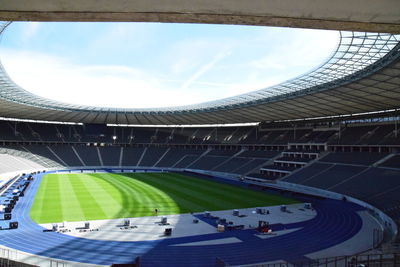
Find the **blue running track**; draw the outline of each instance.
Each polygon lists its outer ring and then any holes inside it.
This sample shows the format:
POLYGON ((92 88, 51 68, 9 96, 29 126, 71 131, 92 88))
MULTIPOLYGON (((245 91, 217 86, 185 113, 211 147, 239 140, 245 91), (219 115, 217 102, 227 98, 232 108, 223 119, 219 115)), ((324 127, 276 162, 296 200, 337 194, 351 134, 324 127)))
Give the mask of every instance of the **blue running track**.
POLYGON ((264 239, 256 237, 254 230, 245 230, 227 231, 223 233, 208 234, 189 237, 175 238, 153 241, 142 241, 130 242, 93 240, 74 237, 53 232, 43 232, 43 228, 30 219, 29 212, 33 199, 39 185, 42 174, 38 174, 22 198, 17 203, 13 211, 13 221, 19 221, 19 228, 14 230, 5 230, 0 232, 0 244, 15 249, 30 253, 62 260, 76 261, 95 264, 109 265, 115 263, 131 263, 137 256, 141 256, 141 266, 214 266, 216 256, 231 265, 235 265, 284 260, 291 262, 304 259, 304 255, 324 249, 341 243, 351 238, 361 229, 362 221, 357 212, 364 208, 351 203, 334 200, 311 200, 317 212, 317 216, 310 220, 296 223, 271 225, 276 232, 282 229, 300 229, 293 232, 264 239), (181 246, 171 246, 173 245, 191 242, 210 240, 229 237, 235 237, 243 241, 238 243, 218 245, 181 246))

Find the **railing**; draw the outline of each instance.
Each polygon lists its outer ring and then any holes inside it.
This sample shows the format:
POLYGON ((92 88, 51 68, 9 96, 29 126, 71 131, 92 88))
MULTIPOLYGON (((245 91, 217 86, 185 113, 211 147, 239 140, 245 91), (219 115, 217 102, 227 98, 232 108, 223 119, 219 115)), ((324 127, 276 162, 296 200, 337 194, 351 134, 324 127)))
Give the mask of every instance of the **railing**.
POLYGON ((284 261, 276 263, 266 264, 245 265, 248 267, 396 267, 400 266, 400 253, 391 253, 389 254, 371 254, 350 256, 334 257, 317 259, 313 259, 298 261, 284 261))
MULTIPOLYGON (((52 259, 35 255, 25 253, 20 251, 7 248, 0 248, 0 266, 5 267, 29 267, 33 266, 48 267, 64 267, 73 266, 66 262, 52 259)), ((83 263, 82 266, 86 266, 83 263)))

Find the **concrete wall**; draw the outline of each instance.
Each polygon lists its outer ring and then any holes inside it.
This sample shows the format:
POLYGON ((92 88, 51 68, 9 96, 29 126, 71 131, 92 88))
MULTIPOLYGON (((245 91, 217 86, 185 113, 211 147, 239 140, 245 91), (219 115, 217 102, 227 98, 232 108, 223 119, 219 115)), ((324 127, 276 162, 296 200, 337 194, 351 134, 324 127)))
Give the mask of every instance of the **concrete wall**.
POLYGON ((400 1, 396 0, 265 0, 251 0, 247 1, 239 0, 204 0, 200 1, 192 0, 137 0, 133 1, 125 0, 89 0, 81 1, 59 0, 35 0, 31 1, 23 0, 0 0, 0 20, 9 20, 66 21, 137 21, 170 22, 205 23, 232 24, 264 25, 290 27, 344 30, 385 32, 400 33, 400 1))

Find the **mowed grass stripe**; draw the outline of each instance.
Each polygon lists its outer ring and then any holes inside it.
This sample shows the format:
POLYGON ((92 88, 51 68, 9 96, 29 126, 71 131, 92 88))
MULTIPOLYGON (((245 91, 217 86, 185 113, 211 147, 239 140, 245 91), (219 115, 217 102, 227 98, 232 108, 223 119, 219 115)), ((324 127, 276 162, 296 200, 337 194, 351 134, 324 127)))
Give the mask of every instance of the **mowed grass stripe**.
POLYGON ((224 209, 225 205, 227 205, 227 202, 222 203, 208 196, 196 191, 195 188, 184 186, 174 183, 166 176, 161 178, 155 173, 148 173, 148 176, 143 178, 143 181, 161 189, 166 192, 170 195, 176 198, 184 199, 188 202, 190 202, 193 204, 189 206, 184 208, 185 212, 196 211, 201 211, 205 208, 199 210, 194 207, 209 207, 209 210, 215 210, 224 209))
POLYGON ((130 179, 125 176, 120 175, 117 179, 122 183, 128 188, 134 189, 139 195, 139 199, 141 200, 140 205, 134 208, 136 213, 145 214, 141 216, 145 216, 153 213, 155 208, 162 206, 164 211, 159 214, 174 214, 179 213, 179 208, 177 204, 166 194, 162 191, 155 187, 153 187, 136 179, 130 179))
POLYGON ((113 217, 128 217, 133 214, 136 214, 136 216, 145 216, 152 215, 154 210, 158 206, 154 203, 167 203, 167 206, 173 206, 172 213, 177 213, 176 211, 177 205, 167 197, 164 193, 160 191, 156 188, 150 188, 145 184, 131 179, 127 179, 125 176, 121 175, 116 176, 112 174, 95 174, 100 178, 118 188, 122 193, 123 202, 123 206, 125 206, 125 209, 119 211, 119 215, 113 217))
POLYGON ((39 220, 40 220, 42 211, 44 210, 43 207, 45 196, 47 193, 47 185, 48 181, 46 178, 44 181, 43 179, 38 190, 35 196, 34 202, 32 203, 32 207, 30 211, 30 216, 34 221, 39 220))
POLYGON ((59 182, 59 178, 55 175, 47 177, 48 180, 44 187, 45 193, 42 199, 38 200, 43 202, 37 216, 34 220, 37 221, 47 221, 50 219, 57 221, 57 222, 62 221, 63 216, 62 213, 62 208, 60 198, 61 198, 61 194, 59 182))
MULTIPOLYGON (((240 203, 246 206, 249 205, 254 205, 255 202, 254 195, 250 194, 246 194, 249 190, 236 190, 235 191, 236 187, 231 187, 224 185, 218 187, 214 187, 215 183, 212 184, 206 183, 201 184, 202 180, 196 178, 179 176, 171 174, 166 176, 176 184, 180 184, 184 187, 190 188, 199 194, 206 195, 216 199, 221 202, 225 202, 227 204, 240 203)), ((261 195, 260 198, 266 197, 265 195, 261 195)), ((262 199, 258 202, 263 203, 262 199)))
POLYGON ((115 213, 119 211, 123 208, 123 204, 120 197, 120 190, 115 190, 115 187, 106 182, 102 179, 98 178, 97 176, 93 176, 86 174, 83 176, 81 176, 81 181, 83 181, 90 194, 95 201, 100 207, 101 209, 107 217, 114 217, 115 213), (104 196, 102 197, 96 197, 98 196, 104 196))
MULTIPOLYGON (((75 220, 83 220, 86 218, 81 206, 81 202, 78 199, 74 191, 73 187, 71 183, 70 174, 68 174, 67 178, 63 175, 59 175, 55 174, 59 180, 61 192, 60 195, 60 199, 62 206, 62 212, 63 216, 60 222, 64 221, 75 220)), ((50 217, 47 222, 52 222, 50 217)))
POLYGON ((152 177, 152 179, 146 178, 146 181, 155 185, 164 186, 164 190, 171 190, 175 192, 174 195, 189 196, 188 200, 191 200, 192 203, 200 203, 201 205, 210 207, 209 210, 215 210, 239 208, 285 204, 297 203, 297 201, 283 198, 282 197, 249 190, 231 185, 221 184, 199 178, 185 176, 173 173, 147 173, 147 175, 152 177), (207 183, 207 187, 203 185, 207 183))
POLYGON ((209 180, 199 178, 195 177, 186 176, 179 174, 174 174, 172 173, 168 175, 176 181, 180 183, 185 183, 192 186, 193 185, 200 190, 211 193, 212 192, 214 197, 222 196, 233 201, 240 201, 241 203, 245 203, 253 205, 258 201, 259 204, 265 204, 265 201, 272 202, 270 203, 278 202, 278 204, 287 204, 298 203, 298 201, 270 194, 267 194, 255 191, 248 190, 243 188, 227 184, 216 183, 220 186, 215 187, 216 182, 209 180))
MULTIPOLYGON (((162 191, 164 194, 168 195, 168 198, 175 203, 178 203, 179 205, 176 212, 169 214, 184 213, 189 212, 192 210, 198 210, 196 209, 202 210, 203 205, 198 205, 194 203, 191 196, 184 194, 184 190, 180 190, 180 188, 175 185, 170 185, 163 183, 163 182, 153 178, 151 173, 147 173, 143 174, 138 173, 133 175, 129 175, 130 179, 136 180, 142 183, 162 191)), ((156 203, 157 205, 156 207, 160 210, 160 214, 168 214, 167 212, 161 203, 156 203)), ((176 205, 178 204, 173 204, 176 205)))
POLYGON ((95 199, 91 193, 96 193, 93 188, 88 188, 86 184, 86 180, 91 179, 86 176, 82 175, 73 175, 71 181, 72 186, 73 184, 73 190, 79 201, 81 205, 81 208, 86 218, 94 219, 98 219, 107 218, 106 214, 103 209, 99 204, 96 199, 108 198, 107 196, 103 196, 99 194, 95 199), (82 178, 87 177, 86 179, 82 178))
MULTIPOLYGON (((196 208, 200 210, 204 207, 202 205, 198 205, 191 200, 191 198, 189 199, 181 194, 177 188, 178 187, 174 187, 173 189, 170 188, 167 190, 164 184, 156 181, 157 180, 152 180, 153 186, 155 186, 159 189, 162 190, 167 193, 169 197, 175 201, 177 203, 179 203, 179 207, 180 213, 183 213, 190 212, 190 210, 196 210, 196 208)), ((131 176, 128 178, 135 180, 140 180, 144 183, 147 183, 146 179, 150 177, 149 173, 145 174, 135 174, 135 176, 131 176)), ((161 210, 160 204, 156 207, 160 209, 161 214, 165 214, 164 210, 161 210)))
POLYGON ((209 210, 221 210, 295 203, 296 201, 275 195, 270 195, 212 181, 173 173, 141 173, 125 174, 98 173, 94 174, 71 174, 49 175, 43 177, 30 213, 33 220, 39 223, 52 222, 89 220, 149 216, 154 215, 154 207, 160 210, 159 214, 172 214, 194 212, 209 210))
POLYGON ((143 194, 135 188, 132 184, 128 182, 126 178, 109 174, 105 174, 102 178, 107 180, 108 182, 112 184, 121 191, 124 210, 119 211, 122 216, 122 213, 124 217, 128 217, 132 214, 145 214, 149 212, 148 208, 146 207, 145 203, 151 202, 151 199, 147 196, 143 194))

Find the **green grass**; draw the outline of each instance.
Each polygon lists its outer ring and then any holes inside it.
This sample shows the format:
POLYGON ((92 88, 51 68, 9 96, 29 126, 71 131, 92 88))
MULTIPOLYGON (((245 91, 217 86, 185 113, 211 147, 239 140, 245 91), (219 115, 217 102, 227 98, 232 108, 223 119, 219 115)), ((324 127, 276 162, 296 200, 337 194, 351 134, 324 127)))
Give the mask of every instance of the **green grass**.
POLYGON ((297 203, 295 200, 267 194, 229 185, 217 183, 212 181, 173 173, 143 173, 123 174, 100 173, 96 174, 48 174, 43 177, 30 212, 31 218, 38 223, 46 223, 68 221, 75 221, 131 217, 152 216, 156 207, 159 211, 159 215, 174 214, 194 212, 247 208, 261 206, 268 206, 297 203))

